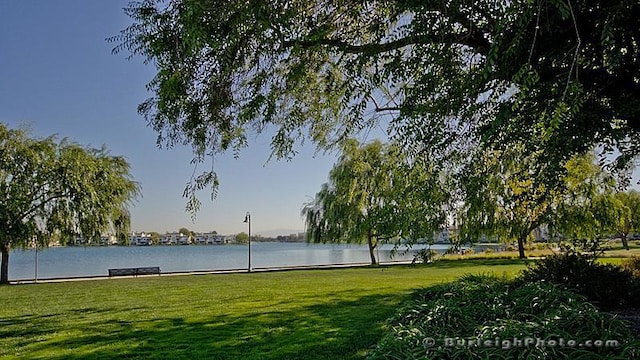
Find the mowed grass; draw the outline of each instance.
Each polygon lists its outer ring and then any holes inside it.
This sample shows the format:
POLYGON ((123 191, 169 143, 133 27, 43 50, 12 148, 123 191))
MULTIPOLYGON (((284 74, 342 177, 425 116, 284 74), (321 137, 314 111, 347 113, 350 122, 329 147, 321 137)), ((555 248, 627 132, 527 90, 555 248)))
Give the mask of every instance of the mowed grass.
POLYGON ((0 289, 0 358, 45 359, 357 359, 363 358, 381 337, 384 323, 413 290, 438 283, 448 282, 466 273, 487 273, 514 275, 524 267, 522 260, 444 260, 427 266, 400 266, 321 270, 306 270, 243 274, 173 276, 5 286, 0 289))

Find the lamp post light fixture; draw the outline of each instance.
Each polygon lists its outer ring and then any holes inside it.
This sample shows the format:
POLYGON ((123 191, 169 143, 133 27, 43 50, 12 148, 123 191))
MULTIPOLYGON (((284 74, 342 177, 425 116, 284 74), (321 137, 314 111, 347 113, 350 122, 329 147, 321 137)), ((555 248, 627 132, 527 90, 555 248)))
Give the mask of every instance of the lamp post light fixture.
POLYGON ((245 218, 243 222, 248 223, 248 272, 251 272, 251 216, 250 212, 246 212, 245 218))

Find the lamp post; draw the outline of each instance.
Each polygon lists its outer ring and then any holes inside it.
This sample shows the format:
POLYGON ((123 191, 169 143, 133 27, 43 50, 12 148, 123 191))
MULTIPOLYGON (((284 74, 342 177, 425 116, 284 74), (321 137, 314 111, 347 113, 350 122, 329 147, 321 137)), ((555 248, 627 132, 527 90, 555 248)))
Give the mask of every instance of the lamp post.
POLYGON ((250 212, 246 212, 245 218, 243 222, 248 223, 248 272, 251 272, 251 216, 250 212))
POLYGON ((34 272, 34 282, 37 283, 38 279, 38 244, 36 239, 35 246, 35 262, 34 267, 35 265, 34 272))

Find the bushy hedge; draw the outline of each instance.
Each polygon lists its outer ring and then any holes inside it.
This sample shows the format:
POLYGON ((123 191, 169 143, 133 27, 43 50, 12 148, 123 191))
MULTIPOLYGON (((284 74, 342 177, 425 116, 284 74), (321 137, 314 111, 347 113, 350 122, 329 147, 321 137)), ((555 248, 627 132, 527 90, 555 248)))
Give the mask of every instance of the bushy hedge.
POLYGON ((615 309, 634 308, 640 307, 640 279, 634 276, 632 272, 615 265, 597 263, 593 257, 574 252, 566 252, 547 257, 531 264, 523 272, 517 281, 521 284, 539 281, 543 281, 561 285, 569 289, 585 296, 598 307, 605 310, 615 309))
POLYGON ((543 282, 516 284, 512 281, 492 276, 467 275, 457 281, 428 288, 417 292, 411 302, 389 321, 387 333, 368 358, 373 360, 382 359, 633 359, 639 357, 640 341, 634 339, 626 325, 621 321, 601 312, 581 295, 563 289, 556 285, 543 282), (602 341, 601 347, 597 342, 590 346, 578 346, 588 341, 602 341), (619 347, 605 346, 607 341, 618 341, 619 347))

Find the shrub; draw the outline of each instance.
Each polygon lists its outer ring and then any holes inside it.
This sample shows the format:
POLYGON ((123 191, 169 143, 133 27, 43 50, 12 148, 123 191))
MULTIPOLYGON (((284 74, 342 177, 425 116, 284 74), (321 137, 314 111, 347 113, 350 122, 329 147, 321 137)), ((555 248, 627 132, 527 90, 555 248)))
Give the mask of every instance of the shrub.
POLYGON ((521 284, 539 281, 545 281, 561 285, 584 296, 602 309, 617 309, 640 306, 640 287, 639 280, 633 276, 631 272, 625 270, 618 266, 607 264, 600 264, 596 262, 594 257, 574 252, 567 252, 546 257, 546 258, 527 265, 528 266, 517 280, 521 284))
POLYGON ((640 256, 633 256, 629 258, 622 261, 622 268, 630 272, 638 279, 640 279, 640 256))
POLYGON ((594 238, 581 238, 577 239, 571 239, 560 241, 558 244, 563 253, 574 254, 580 255, 588 260, 596 261, 594 260, 603 254, 606 249, 605 245, 606 241, 604 239, 594 238))
POLYGON ((635 339, 623 322, 599 311, 581 295, 563 289, 557 285, 541 282, 517 284, 503 278, 485 275, 468 275, 454 282, 431 287, 417 292, 412 300, 389 322, 386 334, 369 356, 371 360, 386 359, 532 359, 622 359, 639 358, 640 340, 635 339), (526 338, 539 339, 548 341, 573 340, 579 344, 589 340, 617 340, 621 347, 582 348, 575 346, 525 346, 516 344, 513 340, 526 338), (474 346, 469 344, 481 344, 487 339, 494 344, 498 338, 497 346, 474 346), (460 345, 456 340, 464 342, 465 346, 460 345))
POLYGON ((438 252, 432 249, 428 248, 423 248, 418 251, 414 256, 413 261, 412 259, 412 264, 419 263, 417 262, 425 264, 433 262, 438 254, 438 252))
POLYGON ((517 247, 512 244, 508 244, 505 248, 505 251, 517 251, 518 249, 517 247))
POLYGON ((535 245, 536 250, 545 250, 550 248, 550 245, 547 243, 536 243, 536 247, 535 245))
POLYGON ((525 245, 525 250, 529 251, 536 250, 544 250, 548 248, 549 247, 547 243, 545 242, 534 242, 526 244, 525 245))
POLYGON ((452 243, 447 249, 444 253, 446 255, 458 254, 460 252, 461 246, 460 244, 456 243, 452 243))

